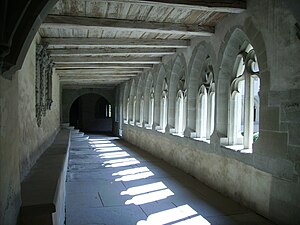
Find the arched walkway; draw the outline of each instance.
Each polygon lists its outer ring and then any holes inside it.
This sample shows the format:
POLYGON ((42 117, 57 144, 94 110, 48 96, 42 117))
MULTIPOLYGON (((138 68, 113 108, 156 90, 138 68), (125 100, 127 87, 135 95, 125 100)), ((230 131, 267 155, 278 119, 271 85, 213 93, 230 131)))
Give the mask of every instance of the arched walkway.
POLYGON ((113 119, 112 114, 113 116, 113 109, 111 104, 103 97, 97 94, 86 94, 77 98, 73 103, 70 109, 69 115, 70 121, 69 120, 70 125, 82 131, 87 132, 99 133, 100 132, 112 132, 113 119))

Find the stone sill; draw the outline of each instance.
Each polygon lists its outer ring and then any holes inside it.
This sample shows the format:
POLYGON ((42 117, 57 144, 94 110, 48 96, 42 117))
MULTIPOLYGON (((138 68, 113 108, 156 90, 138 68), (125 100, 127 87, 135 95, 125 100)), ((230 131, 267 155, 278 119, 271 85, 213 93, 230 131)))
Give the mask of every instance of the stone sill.
POLYGON ((222 145, 222 147, 223 147, 230 150, 241 153, 247 154, 251 154, 253 153, 253 149, 246 149, 245 150, 244 145, 222 145))
POLYGON ((137 122, 136 125, 138 127, 143 128, 143 124, 139 122, 137 122))
POLYGON ((210 140, 205 138, 193 138, 194 140, 207 143, 210 144, 210 140))
POLYGON ((180 137, 184 137, 184 135, 182 134, 176 133, 172 133, 172 135, 180 137))
POLYGON ((165 130, 159 129, 156 130, 156 131, 161 133, 165 133, 165 130))

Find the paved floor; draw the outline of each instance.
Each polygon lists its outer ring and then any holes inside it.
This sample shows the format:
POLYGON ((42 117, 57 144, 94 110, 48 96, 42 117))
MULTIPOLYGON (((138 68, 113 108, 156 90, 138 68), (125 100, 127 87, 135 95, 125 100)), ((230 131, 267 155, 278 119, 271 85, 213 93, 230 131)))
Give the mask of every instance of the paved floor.
POLYGON ((171 225, 227 225, 231 224, 252 225, 272 225, 269 221, 207 187, 188 175, 143 151, 117 138, 100 135, 90 135, 90 139, 86 141, 72 141, 71 146, 67 179, 66 224, 71 225, 171 225))

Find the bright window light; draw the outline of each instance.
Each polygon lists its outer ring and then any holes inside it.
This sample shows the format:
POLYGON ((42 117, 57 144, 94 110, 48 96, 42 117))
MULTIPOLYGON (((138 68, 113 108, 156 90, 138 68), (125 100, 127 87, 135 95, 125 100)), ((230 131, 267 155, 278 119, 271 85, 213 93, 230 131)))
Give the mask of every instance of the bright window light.
POLYGON ((112 152, 119 151, 122 150, 120 151, 124 150, 119 147, 105 147, 103 148, 95 148, 94 151, 97 152, 112 152))
POLYGON ((125 159, 119 159, 111 160, 107 161, 102 164, 103 165, 106 167, 117 167, 128 166, 133 165, 141 163, 140 162, 134 158, 127 158, 125 159))
POLYGON ((96 148, 107 147, 113 147, 117 145, 111 144, 91 144, 93 148, 94 147, 96 148))
POLYGON ((146 167, 140 167, 136 168, 130 169, 120 171, 116 173, 111 174, 114 176, 118 176, 131 175, 143 172, 147 172, 150 170, 146 167))
POLYGON ((121 195, 132 195, 130 196, 142 194, 159 190, 166 189, 168 188, 161 182, 155 182, 157 183, 148 184, 136 187, 129 188, 128 190, 124 191, 121 192, 121 195))
POLYGON ((180 222, 172 224, 173 225, 210 225, 210 224, 206 219, 199 215, 198 216, 184 220, 180 222))
POLYGON ((172 223, 189 217, 195 215, 197 215, 197 212, 194 210, 188 205, 184 205, 172 209, 166 210, 156 213, 149 215, 146 221, 144 220, 139 221, 137 224, 138 225, 162 225, 172 223))
POLYGON ((124 151, 122 152, 118 151, 118 152, 109 153, 99 154, 99 157, 104 159, 109 158, 119 158, 131 156, 126 152, 124 151))
POLYGON ((111 143, 111 141, 89 141, 90 144, 106 144, 111 143))
POLYGON ((155 175, 150 171, 148 172, 144 172, 131 175, 127 175, 120 178, 115 179, 115 181, 131 181, 135 180, 144 179, 155 175))
MULTIPOLYGON (((171 190, 167 189, 163 190, 162 190, 149 193, 145 194, 143 194, 135 196, 131 199, 126 201, 125 204, 127 205, 131 204, 140 205, 165 199, 170 196, 174 195, 174 194, 171 190)), ((154 223, 152 224, 157 224, 155 223, 154 223)))

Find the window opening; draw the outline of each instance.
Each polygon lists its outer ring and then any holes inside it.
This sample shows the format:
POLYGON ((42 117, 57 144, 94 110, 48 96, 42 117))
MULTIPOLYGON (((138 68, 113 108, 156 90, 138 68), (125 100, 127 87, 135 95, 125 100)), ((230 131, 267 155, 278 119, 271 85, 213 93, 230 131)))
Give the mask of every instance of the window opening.
POLYGON ((231 88, 230 110, 229 133, 229 145, 240 145, 240 149, 252 149, 253 142, 257 140, 259 135, 259 96, 260 80, 258 76, 259 70, 257 59, 255 52, 252 46, 249 44, 246 48, 239 53, 236 59, 235 68, 236 78, 232 81, 231 88))

